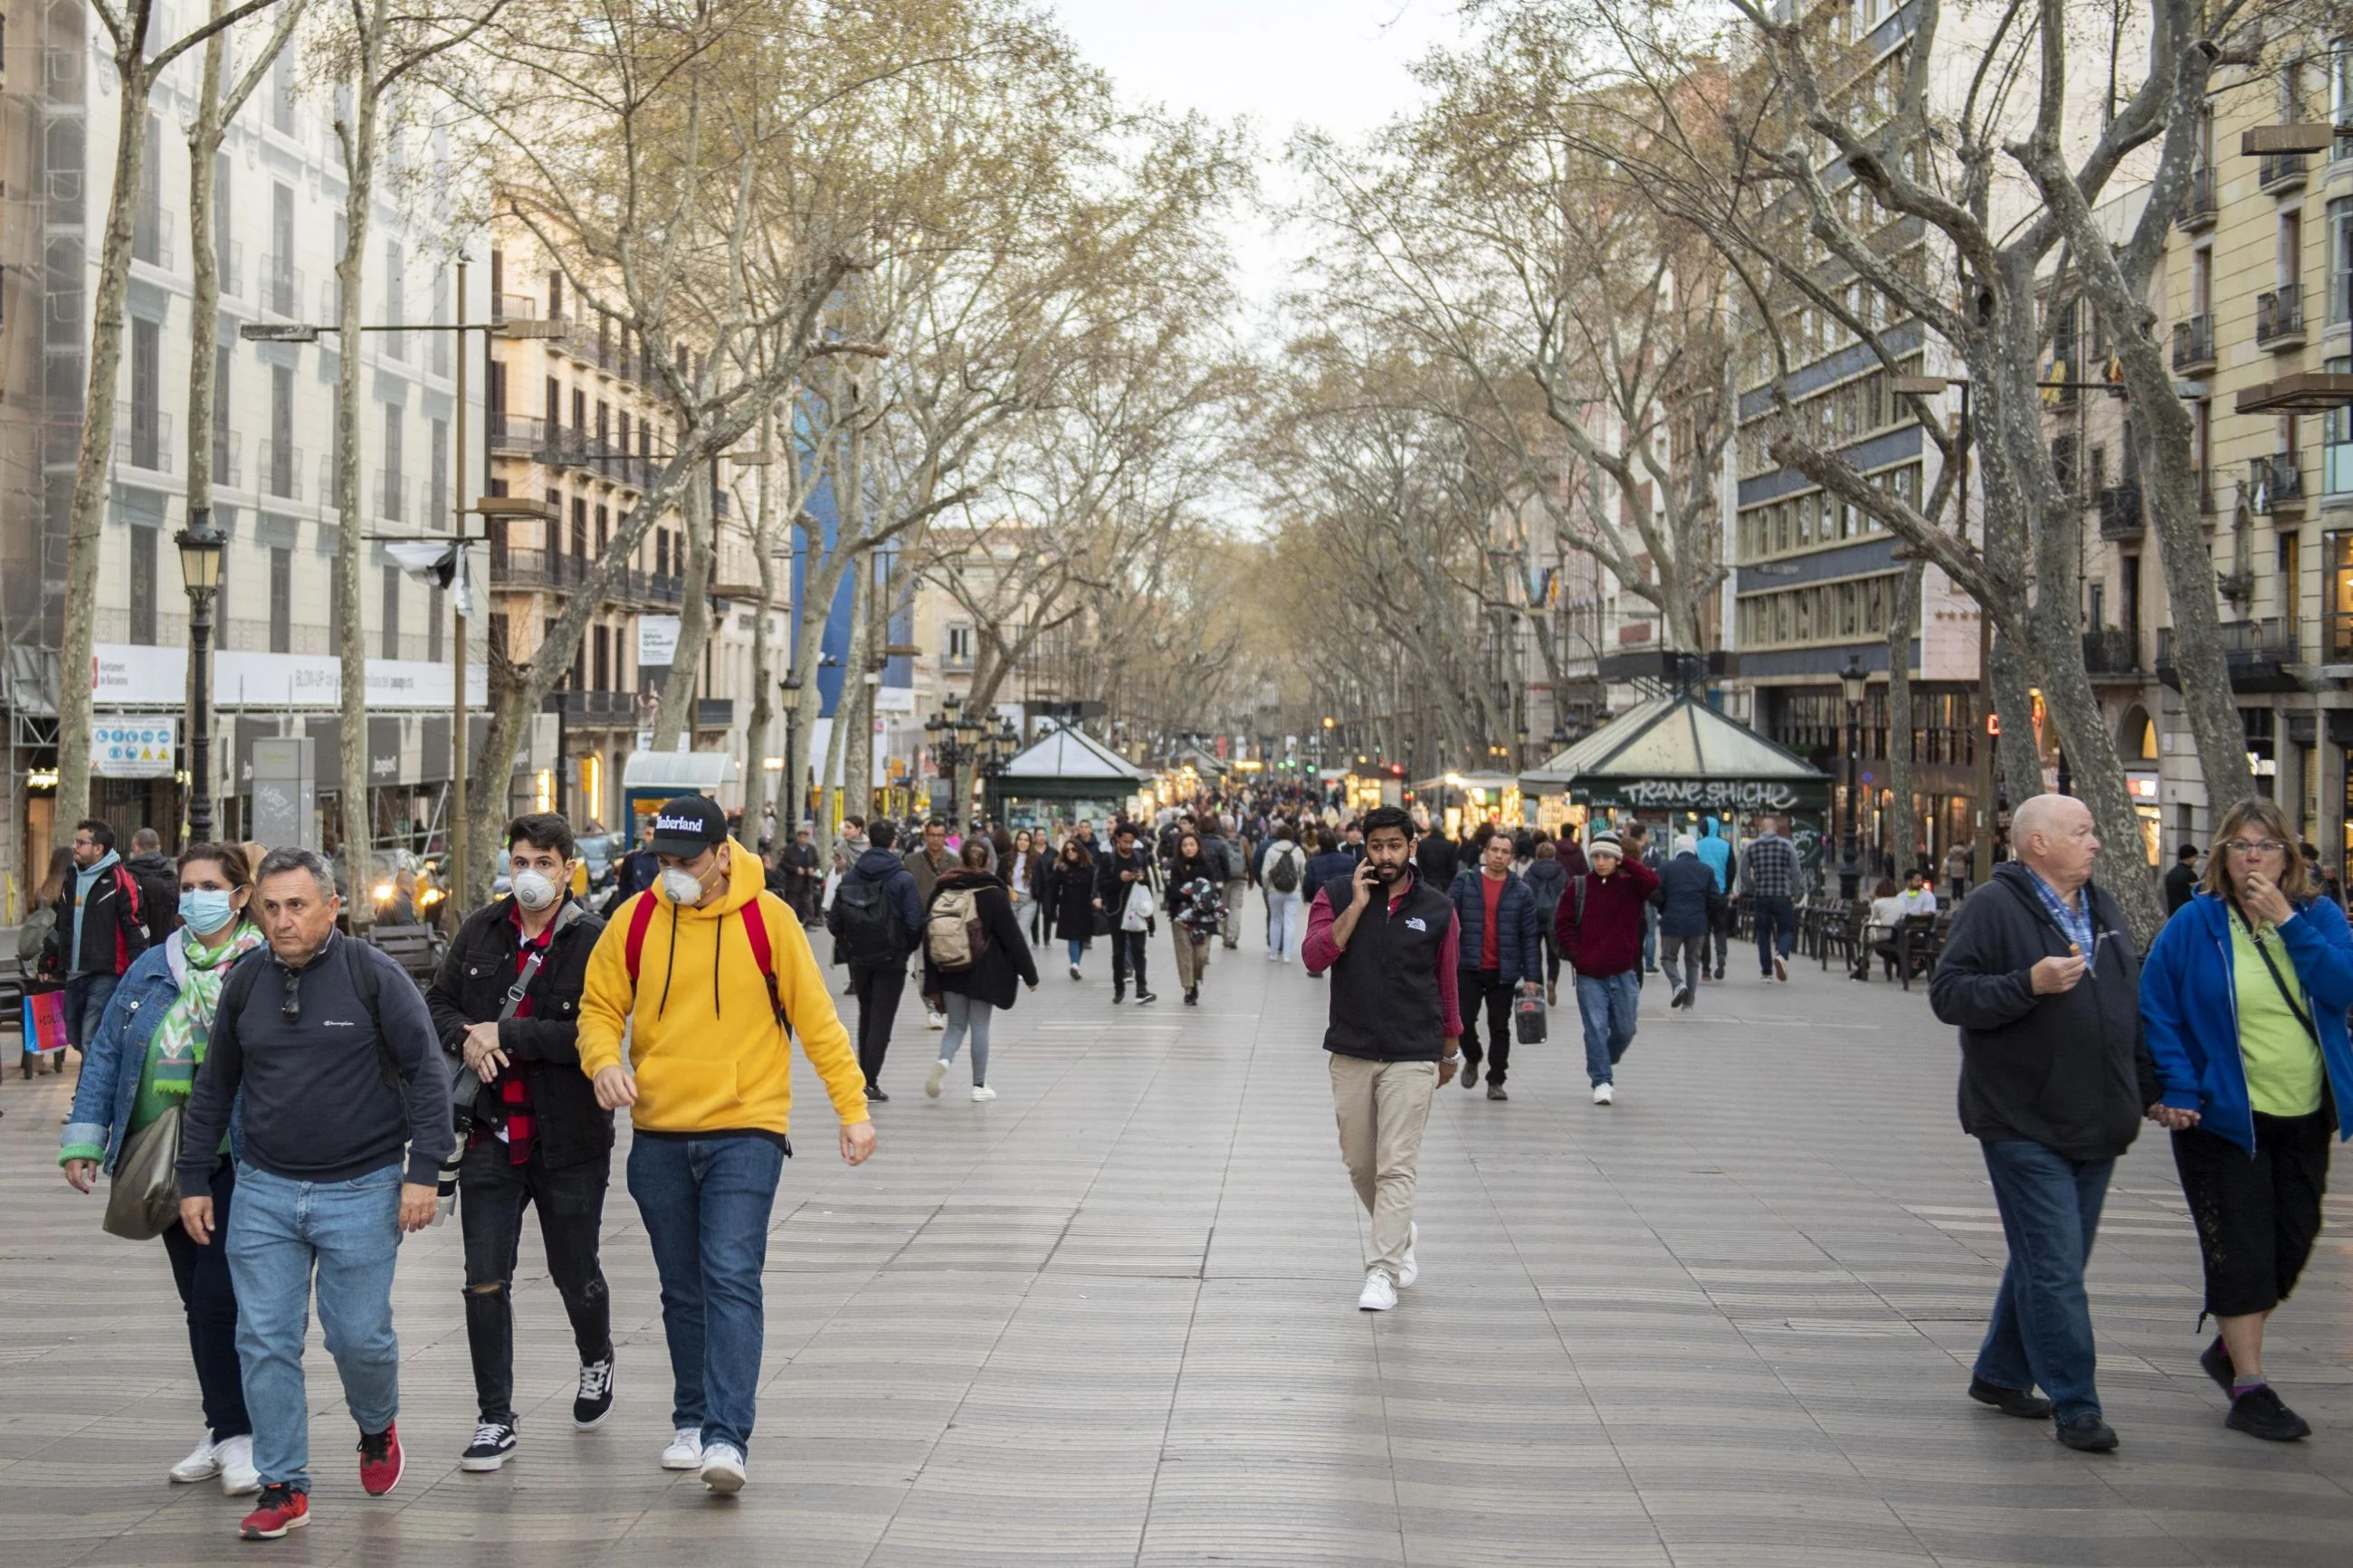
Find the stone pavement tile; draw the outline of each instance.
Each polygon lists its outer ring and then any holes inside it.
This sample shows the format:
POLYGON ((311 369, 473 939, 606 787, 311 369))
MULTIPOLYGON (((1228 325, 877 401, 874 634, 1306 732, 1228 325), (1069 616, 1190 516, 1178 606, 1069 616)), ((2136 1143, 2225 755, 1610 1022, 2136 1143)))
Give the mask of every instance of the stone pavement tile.
POLYGON ((1942 1563, 1956 1560, 2041 1563, 2083 1563, 2096 1568, 2157 1568, 2200 1562, 2200 1557, 2147 1514, 2116 1510, 2045 1510, 2015 1506, 1948 1507, 1897 1503, 1894 1510, 1942 1563))

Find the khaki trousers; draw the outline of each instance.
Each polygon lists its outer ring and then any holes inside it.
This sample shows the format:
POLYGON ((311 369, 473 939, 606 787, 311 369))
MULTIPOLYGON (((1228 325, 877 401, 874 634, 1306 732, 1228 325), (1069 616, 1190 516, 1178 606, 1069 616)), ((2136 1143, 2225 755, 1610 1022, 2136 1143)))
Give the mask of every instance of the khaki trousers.
POLYGON ((1209 964, 1214 939, 1196 943, 1187 927, 1172 919, 1170 924, 1174 939, 1175 963, 1180 990, 1192 990, 1200 984, 1209 964))
POLYGON ((1372 1249, 1366 1268, 1386 1269, 1393 1282, 1398 1279, 1410 1239, 1418 1158, 1431 1102, 1438 1085, 1438 1065, 1433 1060, 1382 1062, 1329 1052, 1329 1067, 1341 1152, 1360 1201, 1371 1217, 1372 1249))

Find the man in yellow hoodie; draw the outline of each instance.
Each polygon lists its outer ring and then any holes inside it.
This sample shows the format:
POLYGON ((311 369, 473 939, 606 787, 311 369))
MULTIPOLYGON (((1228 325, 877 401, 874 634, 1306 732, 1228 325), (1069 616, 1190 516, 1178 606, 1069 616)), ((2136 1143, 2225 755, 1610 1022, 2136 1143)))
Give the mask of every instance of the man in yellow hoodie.
POLYGON ((743 1486, 763 1349, 763 1271, 772 1204, 789 1146, 791 1035, 824 1081, 839 1121, 841 1157, 855 1166, 876 1147, 858 1062, 801 926, 780 899, 765 891, 760 860, 729 838, 721 808, 703 796, 678 796, 656 813, 651 845, 661 868, 656 885, 620 904, 592 953, 579 1009, 578 1056, 604 1107, 629 1107, 633 1129, 627 1176, 654 1252, 674 1380, 673 1441, 660 1458, 664 1468, 698 1470, 710 1491, 732 1494, 743 1486))

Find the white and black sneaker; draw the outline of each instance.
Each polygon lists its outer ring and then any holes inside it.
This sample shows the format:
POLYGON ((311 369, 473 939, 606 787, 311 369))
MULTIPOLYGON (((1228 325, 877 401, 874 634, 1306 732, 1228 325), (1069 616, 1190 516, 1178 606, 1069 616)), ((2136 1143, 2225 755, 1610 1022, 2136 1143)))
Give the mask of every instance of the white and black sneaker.
POLYGON ((581 1367, 573 1411, 573 1421, 576 1429, 590 1430, 601 1425, 611 1413, 614 1402, 615 1363, 613 1353, 609 1349, 605 1356, 581 1367))
POLYGON ((499 1470, 513 1453, 517 1441, 517 1429, 512 1424, 495 1421, 484 1421, 478 1425, 471 1442, 461 1456, 460 1469, 467 1472, 490 1472, 499 1470))

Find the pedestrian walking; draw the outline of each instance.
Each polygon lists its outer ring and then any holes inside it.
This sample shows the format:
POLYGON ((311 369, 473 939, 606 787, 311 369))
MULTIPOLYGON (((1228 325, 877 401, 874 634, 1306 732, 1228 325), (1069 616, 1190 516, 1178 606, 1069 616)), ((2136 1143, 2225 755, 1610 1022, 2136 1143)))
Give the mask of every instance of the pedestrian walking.
POLYGON ((184 1117, 177 1170, 182 1226, 199 1247, 224 1246, 237 1304, 237 1344, 261 1495, 239 1526, 244 1539, 275 1539, 311 1521, 307 1400, 302 1360, 315 1277, 318 1313, 359 1438, 359 1480, 372 1497, 392 1491, 406 1467, 397 1430, 398 1344, 392 1320, 391 1288, 402 1233, 421 1230, 435 1215, 437 1173, 453 1149, 449 1079, 423 994, 388 956, 336 931, 342 906, 331 864, 311 849, 277 848, 262 861, 255 883, 269 956, 237 965, 225 979, 184 1117), (215 1193, 220 1149, 234 1122, 241 1128, 233 1205, 222 1215, 215 1193))
POLYGON ((1302 960, 1310 973, 1332 974, 1325 1041, 1341 1154, 1369 1223, 1371 1247, 1357 1305, 1363 1310, 1388 1310, 1419 1278, 1414 1206, 1419 1155, 1434 1091, 1451 1079, 1461 1061, 1458 979, 1461 931, 1450 897, 1418 875, 1410 860, 1413 819, 1399 807, 1381 806, 1366 815, 1366 858, 1346 882, 1322 889, 1310 909, 1302 960))
POLYGON ((2185 841, 2178 845, 2175 864, 2166 871, 2162 879, 2168 918, 2192 900, 2200 883, 2199 861, 2201 850, 2194 842, 2185 841))
POLYGON ((792 843, 783 847, 781 862, 786 877, 787 904, 805 927, 815 924, 823 881, 810 828, 806 825, 797 826, 792 843))
POLYGON ((86 819, 77 825, 71 844, 72 873, 60 887, 60 899, 37 967, 42 978, 64 986, 69 1044, 84 1054, 101 1024, 106 1007, 121 977, 150 943, 138 883, 117 854, 114 830, 102 820, 86 819))
POLYGON ((1135 826, 1123 821, 1113 830, 1112 849, 1097 862, 1092 904, 1109 917, 1113 962, 1114 1005, 1124 1001, 1129 976, 1132 971, 1139 1005, 1157 1000, 1146 984, 1146 947, 1151 927, 1149 912, 1155 901, 1153 864, 1150 853, 1139 845, 1135 826))
POLYGON ((1759 955, 1760 976, 1787 983, 1788 958, 1794 946, 1796 929, 1795 898, 1799 872, 1795 846, 1781 830, 1782 819, 1767 816, 1758 820, 1758 831, 1742 856, 1741 873, 1744 889, 1749 896, 1759 955))
POLYGON ((150 944, 156 943, 177 928, 179 868, 175 862, 163 855, 161 836, 153 828, 142 826, 132 835, 132 855, 123 864, 139 889, 139 905, 150 944))
POLYGON ((1711 906, 1715 886, 1713 873, 1698 855, 1698 840, 1688 833, 1675 837, 1672 856, 1659 875, 1663 901, 1657 914, 1662 966, 1671 987, 1670 1007, 1689 1010, 1694 1005, 1696 987, 1708 964, 1711 906))
MULTIPOLYGON (((903 864, 913 878, 918 908, 926 907, 939 878, 955 866, 957 850, 949 847, 947 824, 936 816, 923 823, 920 841, 903 856, 903 864)), ((926 1005, 926 1028, 944 1029, 944 1016, 926 1005)))
POLYGON ((1093 860, 1085 842, 1075 835, 1065 841, 1050 870, 1043 900, 1048 907, 1051 936, 1066 944, 1070 979, 1082 979, 1082 962, 1094 933, 1099 907, 1095 899, 1093 860))
POLYGON ((985 845, 968 841, 960 854, 961 866, 940 879, 925 915, 923 992, 928 1002, 944 1012, 946 1021, 939 1055, 925 1082, 925 1095, 936 1099, 967 1034, 971 1044, 972 1101, 981 1104, 997 1097, 988 1083, 990 1024, 994 1011, 1014 1006, 1017 980, 1034 993, 1039 981, 1035 961, 1003 881, 985 869, 985 845))
POLYGON ((667 1469, 697 1469, 709 1492, 731 1494, 745 1485, 764 1343, 764 1270, 769 1224, 790 1137, 792 1037, 823 1081, 840 1125, 838 1147, 848 1164, 861 1164, 876 1147, 858 1063, 801 926, 763 887, 756 858, 727 837, 718 806, 700 795, 667 801, 656 815, 654 846, 664 868, 655 887, 617 910, 593 951, 579 1012, 578 1054, 602 1108, 631 1110, 632 1135, 626 1174, 655 1260, 673 1378, 672 1439, 659 1461, 667 1469))
POLYGON ((1960 1031, 1960 1123, 1981 1145, 2008 1247, 2008 1261, 1968 1389, 1971 1398, 2021 1419, 2053 1418, 2058 1439, 2071 1448, 2097 1453, 2118 1446, 2095 1391, 2096 1352, 2084 1278, 2114 1164, 2133 1142, 2145 1110, 2154 1113, 2160 1090, 2139 1023, 2140 963, 2114 899, 2089 880, 2098 846, 2089 809, 2073 798, 2048 794, 2023 802, 2014 813, 2010 841, 2018 858, 1997 865, 1990 882, 1963 901, 1929 984, 1934 1014, 1960 1031))
POLYGON ((1591 869, 1587 875, 1570 878, 1556 915, 1556 931, 1565 960, 1573 971, 1594 1105, 1614 1104, 1614 1070, 1637 1032, 1643 913, 1660 879, 1646 867, 1623 856, 1620 840, 1606 829, 1592 833, 1584 847, 1591 869))
MULTIPOLYGON (((42 879, 30 889, 27 911, 16 932, 18 963, 26 997, 57 993, 64 989, 65 980, 50 963, 58 917, 67 909, 67 890, 72 886, 76 870, 72 849, 63 845, 52 848, 48 868, 42 879)), ((25 1079, 33 1078, 43 1054, 37 1035, 27 1030, 21 1037, 20 1071, 25 1079)), ((58 1049, 49 1059, 52 1075, 62 1074, 65 1052, 58 1049)))
POLYGON ((1943 860, 1943 871, 1951 900, 1957 905, 1968 892, 1973 862, 1973 841, 1956 841, 1948 847, 1943 860))
POLYGON ((1558 902, 1568 879, 1568 871, 1559 858, 1559 845, 1548 838, 1541 838, 1534 845, 1531 861, 1523 878, 1535 901, 1536 921, 1544 963, 1545 994, 1548 1007, 1558 1005, 1557 982, 1562 963, 1555 931, 1558 902))
POLYGON ((1504 1101, 1514 1027, 1513 1008, 1515 994, 1536 993, 1542 963, 1535 895, 1512 870, 1514 848, 1510 836, 1498 832, 1485 838, 1479 865, 1458 871, 1449 893, 1459 937, 1457 992, 1464 1063, 1460 1079, 1467 1089, 1476 1086, 1484 1061, 1489 1100, 1504 1101), (1478 1040, 1479 1012, 1486 1011, 1488 1042, 1483 1055, 1478 1040))
MULTIPOLYGON (((58 1156, 68 1182, 83 1194, 92 1191, 98 1176, 176 1183, 176 1171, 133 1160, 134 1175, 121 1167, 127 1150, 169 1133, 185 1110, 208 1044, 223 984, 239 958, 265 944, 261 931, 246 917, 252 893, 249 865, 236 847, 210 843, 190 846, 175 867, 177 930, 140 955, 116 987, 85 1058, 58 1156)), ((260 1489, 237 1346, 238 1310, 235 1286, 221 1246, 199 1246, 185 1229, 173 1223, 160 1232, 183 1310, 207 1430, 193 1450, 167 1471, 172 1482, 195 1483, 217 1476, 226 1494, 245 1495, 260 1489)), ((226 1227, 233 1212, 242 1130, 232 1125, 229 1150, 216 1150, 205 1173, 216 1223, 226 1227)))
POLYGON ((1042 829, 1036 841, 1028 828, 1013 835, 1009 850, 999 858, 999 874, 1005 883, 1018 923, 1027 926, 1032 942, 1038 939, 1041 906, 1038 896, 1045 858, 1039 847, 1043 843, 1042 829))
POLYGON ((572 1423, 582 1431, 601 1426, 613 1407, 616 1372, 608 1289, 600 1268, 599 1243, 614 1135, 612 1112, 599 1104, 578 1055, 578 1016, 589 960, 606 924, 569 897, 579 850, 568 822, 560 815, 542 812, 513 818, 503 836, 511 892, 467 917, 448 947, 427 997, 441 1047, 450 1062, 460 1138, 455 1183, 464 1253, 466 1328, 478 1406, 478 1426, 459 1463, 464 1472, 495 1472, 513 1454, 521 1434, 513 1399, 513 1281, 525 1208, 534 1208, 549 1274, 565 1308, 579 1361, 572 1423))
MULTIPOLYGON (((1331 828, 1314 828, 1312 840, 1304 840, 1309 855, 1302 891, 1311 908, 1315 895, 1328 882, 1346 883, 1361 860, 1349 853, 1337 830, 1331 828)), ((1476 857, 1472 856, 1464 863, 1476 864, 1476 857)), ((1345 891, 1335 897, 1345 897, 1345 891)))
POLYGON ((1260 861, 1259 878, 1267 910, 1269 960, 1288 964, 1303 935, 1302 892, 1308 857, 1299 842, 1299 830, 1288 821, 1277 824, 1260 861))
MULTIPOLYGON (((1624 858, 1641 865, 1656 876, 1663 869, 1664 859, 1651 843, 1647 826, 1638 821, 1630 821, 1621 831, 1620 843, 1624 858)), ((1659 908, 1655 897, 1642 909, 1641 971, 1645 975, 1658 972, 1657 955, 1659 908)))
POLYGON ((849 967, 849 992, 858 1001, 857 1055, 866 1099, 879 1104, 890 1101, 879 1082, 908 973, 908 961, 922 943, 925 902, 919 889, 919 879, 893 851, 897 835, 892 822, 879 819, 867 827, 869 846, 840 880, 828 917, 828 930, 835 940, 833 963, 849 967))
POLYGON ((652 830, 651 816, 638 819, 638 840, 636 847, 622 858, 616 870, 614 890, 606 912, 609 913, 623 901, 652 885, 659 876, 659 860, 650 847, 652 830))
POLYGON ((1205 843, 1205 848, 1210 848, 1219 866, 1221 881, 1219 903, 1228 915, 1221 922, 1222 943, 1228 951, 1238 951, 1240 921, 1235 917, 1244 908, 1250 879, 1248 853, 1232 816, 1214 817, 1215 837, 1205 843))
POLYGON ((1223 867, 1198 835, 1189 830, 1179 834, 1166 884, 1166 912, 1170 915, 1176 970, 1186 1005, 1198 1005, 1200 984, 1208 970, 1211 950, 1225 911, 1220 894, 1224 886, 1223 867))
POLYGON ((2139 1006, 2163 1099, 2151 1114, 2169 1130, 2177 1170, 2201 1247, 2205 1314, 2215 1318, 2219 1334, 2199 1361, 2230 1399, 2226 1426, 2259 1438, 2289 1442, 2311 1430, 2269 1385, 2263 1357, 2268 1321, 2294 1291, 2321 1228, 2331 1140, 2353 1134, 2353 1048, 2348 1047, 2347 1012, 2353 1004, 2353 939, 2341 907, 2317 890, 2277 804, 2249 798, 2224 814, 2199 890, 2157 937, 2140 980, 2139 1006))

